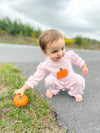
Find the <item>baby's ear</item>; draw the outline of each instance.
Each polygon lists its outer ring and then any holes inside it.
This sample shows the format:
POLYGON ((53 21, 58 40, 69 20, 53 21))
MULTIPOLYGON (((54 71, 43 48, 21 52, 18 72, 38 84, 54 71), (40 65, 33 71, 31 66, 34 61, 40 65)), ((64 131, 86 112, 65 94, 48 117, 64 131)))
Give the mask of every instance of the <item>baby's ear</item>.
POLYGON ((45 50, 42 50, 42 52, 44 55, 48 55, 47 54, 45 50))

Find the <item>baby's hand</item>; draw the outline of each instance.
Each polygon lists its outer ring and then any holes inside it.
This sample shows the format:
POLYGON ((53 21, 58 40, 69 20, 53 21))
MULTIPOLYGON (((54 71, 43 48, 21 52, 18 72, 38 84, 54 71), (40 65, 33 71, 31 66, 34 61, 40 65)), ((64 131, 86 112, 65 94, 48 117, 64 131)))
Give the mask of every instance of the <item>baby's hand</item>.
POLYGON ((22 97, 23 95, 25 90, 22 88, 20 89, 14 90, 14 93, 12 94, 18 95, 16 94, 21 94, 22 97))
POLYGON ((25 91, 25 90, 30 89, 30 85, 29 87, 26 83, 21 89, 14 90, 14 93, 12 94, 17 94, 15 95, 20 94, 21 94, 22 97, 23 95, 25 91))
POLYGON ((82 73, 83 75, 87 75, 88 73, 88 69, 86 65, 84 64, 82 67, 82 73))

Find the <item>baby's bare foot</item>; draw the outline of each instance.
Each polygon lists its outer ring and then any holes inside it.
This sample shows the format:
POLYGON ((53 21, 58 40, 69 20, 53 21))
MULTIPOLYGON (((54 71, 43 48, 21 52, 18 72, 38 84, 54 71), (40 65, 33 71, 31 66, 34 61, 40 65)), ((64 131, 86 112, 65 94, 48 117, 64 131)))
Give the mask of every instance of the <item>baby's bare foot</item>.
POLYGON ((78 97, 75 97, 75 101, 78 102, 84 101, 83 100, 82 96, 78 97))
POLYGON ((46 95, 48 98, 52 98, 53 96, 54 95, 50 92, 47 92, 46 95))

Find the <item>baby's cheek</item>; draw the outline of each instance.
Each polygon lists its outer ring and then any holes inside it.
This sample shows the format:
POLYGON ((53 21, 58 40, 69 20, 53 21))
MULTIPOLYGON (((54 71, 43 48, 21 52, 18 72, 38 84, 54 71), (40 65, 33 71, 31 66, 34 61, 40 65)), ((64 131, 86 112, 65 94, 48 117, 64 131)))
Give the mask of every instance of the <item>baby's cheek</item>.
POLYGON ((55 58, 56 56, 57 55, 52 55, 52 58, 55 58))
POLYGON ((65 54, 65 50, 63 53, 63 57, 65 54))

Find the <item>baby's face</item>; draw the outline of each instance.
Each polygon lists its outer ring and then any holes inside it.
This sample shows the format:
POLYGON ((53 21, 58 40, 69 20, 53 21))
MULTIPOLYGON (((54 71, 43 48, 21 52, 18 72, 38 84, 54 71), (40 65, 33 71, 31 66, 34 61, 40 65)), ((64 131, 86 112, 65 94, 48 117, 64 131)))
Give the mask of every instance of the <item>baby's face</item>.
POLYGON ((56 42, 53 42, 50 46, 48 43, 45 53, 53 62, 57 62, 61 60, 61 59, 65 54, 65 44, 64 39, 60 39, 56 42))

